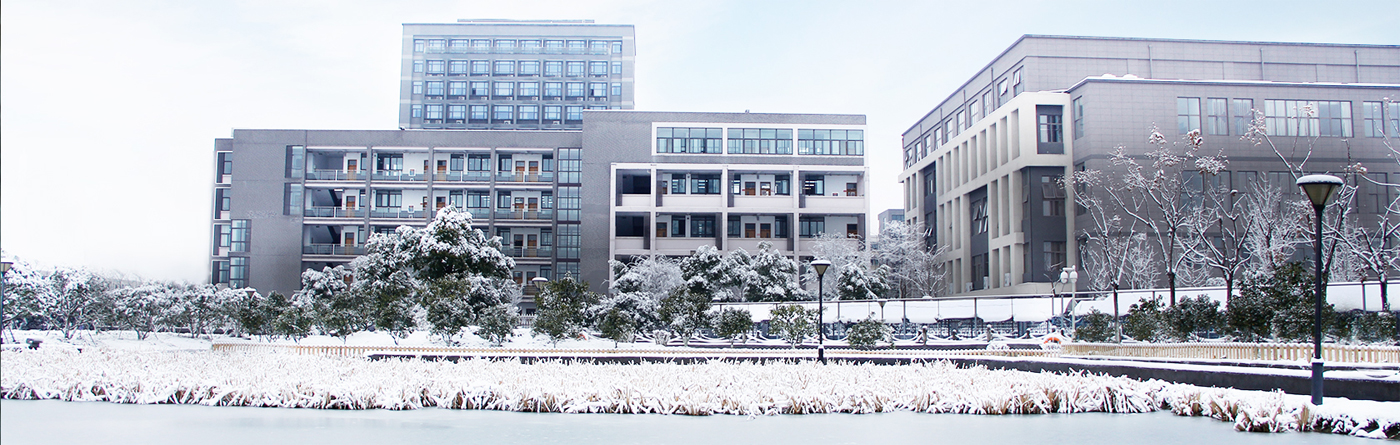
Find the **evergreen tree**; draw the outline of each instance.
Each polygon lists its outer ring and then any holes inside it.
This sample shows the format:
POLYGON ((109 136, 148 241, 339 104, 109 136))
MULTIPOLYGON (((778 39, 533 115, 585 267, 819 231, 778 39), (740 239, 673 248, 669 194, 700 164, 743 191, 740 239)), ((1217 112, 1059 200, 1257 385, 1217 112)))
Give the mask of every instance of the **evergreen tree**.
POLYGON ((1180 341, 1190 340, 1195 333, 1219 329, 1222 323, 1222 318, 1219 308, 1219 302, 1204 295, 1200 295, 1196 297, 1186 297, 1180 300, 1177 305, 1167 308, 1162 315, 1169 332, 1172 337, 1180 341))
POLYGON ((710 327, 711 323, 709 311, 712 305, 711 297, 701 293, 694 292, 688 287, 683 287, 675 290, 660 302, 659 314, 662 322, 683 339, 684 343, 687 347, 691 337, 700 330, 710 327))
POLYGON ((551 342, 557 345, 559 340, 575 337, 591 324, 589 309, 595 307, 599 299, 598 294, 588 291, 588 283, 575 280, 573 277, 564 277, 545 284, 536 297, 537 309, 533 332, 547 335, 551 342))
POLYGON ((501 345, 512 335, 514 327, 520 323, 515 304, 500 304, 486 309, 482 315, 478 317, 480 329, 477 333, 488 339, 492 345, 501 345))
POLYGON ((794 349, 808 337, 816 334, 816 326, 814 318, 818 312, 814 309, 810 310, 798 305, 791 304, 777 306, 770 312, 769 331, 790 343, 794 349))
POLYGON ((684 285, 692 293, 704 296, 709 299, 729 299, 724 288, 736 281, 733 275, 733 271, 726 267, 725 257, 718 249, 711 245, 702 245, 697 248, 695 252, 681 261, 680 267, 684 285))
POLYGON ((1130 306, 1123 329, 1125 334, 1139 341, 1147 342, 1159 340, 1163 332, 1162 301, 1161 296, 1155 296, 1150 299, 1145 299, 1138 303, 1130 306))
POLYGON ((613 340, 616 347, 619 342, 632 342, 636 329, 636 324, 629 313, 623 311, 613 307, 602 315, 598 327, 602 337, 613 340))
POLYGON ((865 350, 875 349, 880 341, 890 338, 892 329, 882 321, 868 318, 854 324, 847 332, 847 341, 850 346, 856 349, 865 350))
POLYGON ((744 309, 729 307, 720 310, 715 319, 715 324, 716 334, 721 337, 731 339, 731 348, 736 340, 746 340, 748 335, 754 328, 751 312, 744 309))
MULTIPOLYGON (((303 272, 301 289, 293 295, 294 305, 307 309, 307 314, 321 333, 346 339, 352 333, 367 329, 373 325, 366 308, 372 303, 363 293, 351 291, 347 283, 352 279, 351 272, 340 266, 326 267, 321 271, 309 269, 303 272)), ((279 328, 290 328, 296 324, 294 319, 279 320, 279 328)))
POLYGON ((772 247, 771 243, 765 241, 759 244, 759 251, 752 259, 752 273, 745 289, 745 296, 748 301, 763 302, 772 302, 795 301, 808 299, 807 292, 799 287, 796 280, 798 271, 798 265, 796 261, 782 255, 772 247))
POLYGON ((838 299, 843 300, 869 300, 882 298, 889 289, 888 280, 890 269, 886 266, 881 266, 869 271, 864 265, 853 262, 840 267, 836 284, 838 299))
POLYGON ((1109 314, 1104 313, 1094 308, 1090 313, 1079 319, 1080 325, 1076 327, 1074 336, 1078 340, 1089 342, 1105 342, 1115 337, 1112 325, 1113 317, 1109 314))

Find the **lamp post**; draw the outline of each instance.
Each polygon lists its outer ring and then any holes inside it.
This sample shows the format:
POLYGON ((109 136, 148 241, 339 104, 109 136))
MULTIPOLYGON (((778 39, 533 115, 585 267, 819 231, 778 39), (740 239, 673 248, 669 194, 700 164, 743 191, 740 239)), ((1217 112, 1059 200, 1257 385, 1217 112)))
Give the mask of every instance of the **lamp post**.
POLYGON ((818 337, 819 343, 817 350, 818 358, 822 364, 826 364, 824 353, 824 336, 822 319, 823 315, 824 285, 823 276, 832 263, 824 259, 819 259, 812 262, 811 265, 818 274, 819 290, 818 294, 819 310, 817 316, 818 337))
MULTIPOLYGON (((535 286, 535 293, 533 301, 537 308, 539 303, 538 304, 539 296, 543 289, 544 285, 550 281, 548 279, 541 276, 537 276, 529 281, 535 286)), ((517 308, 519 310, 523 312, 523 309, 517 308)))
POLYGON ((1071 336, 1075 328, 1076 320, 1073 308, 1077 287, 1077 281, 1078 275, 1075 266, 1069 266, 1062 269, 1060 280, 1062 284, 1069 283, 1070 296, 1065 306, 1066 310, 1070 312, 1071 318, 1070 330, 1071 336))
POLYGON ((1313 330, 1314 342, 1314 356, 1312 362, 1312 389, 1311 400, 1314 405, 1323 405, 1323 364, 1321 353, 1323 291, 1322 284, 1322 235, 1323 225, 1322 220, 1325 207, 1343 183, 1341 179, 1330 175, 1308 175, 1298 179, 1296 183, 1308 197, 1315 211, 1315 255, 1314 259, 1315 287, 1315 313, 1313 330))

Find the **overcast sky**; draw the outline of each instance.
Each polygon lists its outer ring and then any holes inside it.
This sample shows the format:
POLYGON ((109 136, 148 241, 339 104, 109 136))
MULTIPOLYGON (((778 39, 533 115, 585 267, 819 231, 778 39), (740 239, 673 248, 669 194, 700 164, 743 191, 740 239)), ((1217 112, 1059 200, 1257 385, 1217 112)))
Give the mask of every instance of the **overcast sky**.
POLYGON ((8 258, 123 272, 156 279, 207 280, 214 137, 229 137, 233 128, 396 129, 401 23, 452 22, 459 18, 582 19, 637 26, 637 110, 741 112, 846 113, 867 115, 867 161, 871 169, 871 214, 898 206, 900 133, 1023 34, 1040 34, 1335 43, 1400 44, 1400 1, 1355 2, 981 1, 945 2, 848 1, 734 2, 315 1, 4 1, 0 6, 0 244, 8 258))

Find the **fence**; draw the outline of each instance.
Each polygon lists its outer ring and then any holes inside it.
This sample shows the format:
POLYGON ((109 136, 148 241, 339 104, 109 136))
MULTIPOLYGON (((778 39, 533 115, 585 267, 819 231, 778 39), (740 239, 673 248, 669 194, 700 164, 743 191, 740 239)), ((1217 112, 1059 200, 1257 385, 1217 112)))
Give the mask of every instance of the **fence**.
MULTIPOLYGON (((1314 345, 1303 343, 1217 343, 1123 344, 1101 343, 1070 343, 1063 346, 1063 355, 1176 358, 1283 361, 1311 361, 1314 345)), ((1323 361, 1330 362, 1371 363, 1400 363, 1400 347, 1394 346, 1325 344, 1322 349, 1323 361)))

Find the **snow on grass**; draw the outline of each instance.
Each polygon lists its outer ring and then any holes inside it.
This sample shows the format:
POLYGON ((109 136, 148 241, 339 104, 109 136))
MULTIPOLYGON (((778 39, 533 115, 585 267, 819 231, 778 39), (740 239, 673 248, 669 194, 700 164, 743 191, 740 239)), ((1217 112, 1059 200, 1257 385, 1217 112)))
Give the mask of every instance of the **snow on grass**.
POLYGON ((714 361, 703 364, 648 363, 631 365, 552 361, 525 364, 517 361, 476 359, 459 361, 382 360, 271 353, 157 352, 94 348, 81 353, 66 350, 6 350, 0 363, 0 396, 15 399, 52 399, 151 404, 166 403, 336 409, 414 409, 426 407, 572 413, 630 413, 755 415, 908 411, 932 413, 1013 414, 1097 412, 1132 413, 1169 409, 1180 415, 1208 416, 1234 422, 1238 429, 1252 431, 1327 431, 1366 437, 1400 437, 1400 404, 1330 401, 1323 407, 1311 407, 1301 398, 1274 393, 1215 389, 1099 375, 1041 373, 956 367, 946 362, 896 366, 839 364, 821 365, 813 361, 737 362, 714 361))

